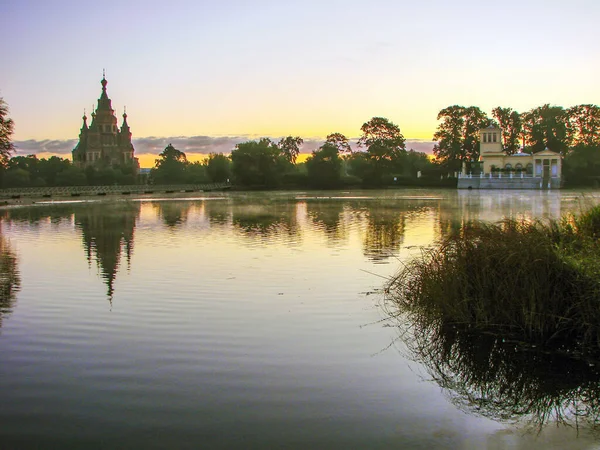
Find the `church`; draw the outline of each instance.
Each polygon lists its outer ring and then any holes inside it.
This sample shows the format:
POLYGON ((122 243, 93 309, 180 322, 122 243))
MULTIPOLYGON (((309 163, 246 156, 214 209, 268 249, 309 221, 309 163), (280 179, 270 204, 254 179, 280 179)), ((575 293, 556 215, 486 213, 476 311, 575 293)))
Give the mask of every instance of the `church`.
POLYGON ((72 153, 73 164, 78 167, 99 166, 111 167, 120 166, 132 166, 138 173, 139 169, 139 161, 134 155, 134 148, 131 140, 132 136, 127 120, 127 115, 124 111, 122 126, 118 127, 117 119, 106 89, 107 81, 104 75, 101 81, 102 91, 96 110, 91 115, 91 124, 87 126, 87 115, 83 115, 83 124, 79 136, 79 141, 72 153))

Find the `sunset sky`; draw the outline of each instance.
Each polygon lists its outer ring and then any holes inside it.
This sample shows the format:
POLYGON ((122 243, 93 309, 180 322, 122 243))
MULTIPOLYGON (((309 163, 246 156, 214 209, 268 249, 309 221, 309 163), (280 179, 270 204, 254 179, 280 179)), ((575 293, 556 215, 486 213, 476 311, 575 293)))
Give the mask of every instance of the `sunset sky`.
POLYGON ((546 103, 567 107, 583 103, 600 104, 600 26, 600 0, 506 0, 502 2, 427 0, 414 1, 294 0, 100 1, 94 2, 5 0, 0 3, 0 21, 4 34, 0 82, 0 95, 6 101, 15 124, 14 139, 20 153, 69 154, 76 142, 84 109, 89 113, 101 93, 102 68, 106 69, 108 93, 120 118, 125 104, 138 155, 147 154, 142 166, 170 142, 187 153, 228 152, 239 141, 262 136, 298 135, 308 140, 303 151, 311 151, 327 133, 338 132, 357 138, 362 124, 374 116, 384 116, 399 125, 411 148, 429 150, 440 109, 455 104, 479 106, 489 114, 494 106, 509 106, 521 112, 546 103))

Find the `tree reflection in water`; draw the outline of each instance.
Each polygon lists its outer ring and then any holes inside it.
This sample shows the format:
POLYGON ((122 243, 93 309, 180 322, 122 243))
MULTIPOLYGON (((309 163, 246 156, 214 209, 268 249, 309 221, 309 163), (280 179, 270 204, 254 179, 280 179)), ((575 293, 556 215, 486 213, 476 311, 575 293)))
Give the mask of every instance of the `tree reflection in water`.
POLYGON ((398 311, 396 305, 391 301, 386 304, 386 309, 400 329, 400 338, 407 348, 409 358, 423 365, 432 378, 447 394, 451 402, 463 411, 504 422, 525 424, 541 430, 543 426, 553 422, 579 427, 586 424, 596 431, 600 430, 600 371, 598 365, 572 354, 566 349, 561 353, 551 353, 517 342, 507 342, 501 337, 472 332, 467 327, 450 324, 422 312, 398 311))
POLYGON ((190 201, 164 201, 153 203, 153 206, 157 212, 157 214, 169 228, 173 229, 186 223, 188 219, 189 213, 191 208, 194 203, 190 201))
POLYGON ((405 229, 405 212, 401 210, 390 208, 372 208, 368 210, 367 221, 367 227, 364 240, 364 255, 373 261, 384 261, 397 253, 401 247, 404 241, 405 229))
POLYGON ((16 299, 16 294, 20 288, 20 275, 18 269, 18 262, 17 257, 9 243, 4 237, 0 235, 0 327, 2 324, 3 318, 10 314, 14 308, 16 299))
POLYGON ((310 201, 306 203, 307 207, 307 216, 315 228, 323 232, 330 242, 336 242, 347 239, 348 233, 343 224, 343 215, 345 207, 345 202, 339 201, 333 201, 310 201))
POLYGON ((297 204, 283 201, 261 204, 257 203, 252 205, 244 204, 235 204, 231 206, 232 226, 244 235, 262 238, 265 240, 276 238, 286 241, 293 242, 298 242, 300 239, 300 228, 297 221, 297 204))

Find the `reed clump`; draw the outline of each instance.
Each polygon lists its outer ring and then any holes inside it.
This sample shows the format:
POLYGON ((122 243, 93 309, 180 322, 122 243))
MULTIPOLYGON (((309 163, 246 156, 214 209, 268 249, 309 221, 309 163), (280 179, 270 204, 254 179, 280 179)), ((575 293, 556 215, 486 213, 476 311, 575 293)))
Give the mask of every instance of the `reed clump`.
POLYGON ((469 222, 441 240, 436 247, 423 251, 422 257, 410 261, 390 283, 387 290, 390 294, 389 300, 405 315, 422 323, 436 323, 441 326, 463 327, 475 331, 546 347, 553 347, 575 353, 592 353, 600 356, 600 205, 586 211, 549 222, 507 219, 497 224, 469 222))

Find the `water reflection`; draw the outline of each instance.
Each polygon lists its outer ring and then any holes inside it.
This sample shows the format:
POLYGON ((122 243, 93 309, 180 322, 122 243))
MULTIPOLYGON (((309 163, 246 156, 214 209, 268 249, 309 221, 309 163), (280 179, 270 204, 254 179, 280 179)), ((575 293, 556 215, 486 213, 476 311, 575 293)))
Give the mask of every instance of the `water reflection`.
POLYGON ((2 326, 3 318, 10 314, 15 306, 16 294, 19 290, 21 281, 18 269, 18 263, 16 255, 8 242, 4 237, 0 235, 0 326, 2 326))
POLYGON ((74 220, 77 227, 81 229, 84 249, 89 263, 95 260, 98 268, 107 286, 107 295, 111 303, 114 292, 114 282, 120 266, 122 254, 124 253, 129 267, 133 250, 135 225, 140 213, 140 204, 136 202, 125 202, 118 204, 114 204, 109 208, 100 204, 76 209, 74 213, 74 220))
POLYGON ((333 201, 310 201, 306 203, 306 207, 307 215, 313 226, 318 230, 322 231, 326 236, 329 242, 333 243, 347 239, 348 235, 347 227, 344 226, 344 210, 347 206, 352 212, 352 208, 344 201, 337 200, 333 201))
POLYGON ((595 365, 566 353, 562 354, 549 354, 534 348, 526 348, 519 342, 507 342, 502 338, 472 333, 467 328, 436 322, 424 317, 412 317, 400 325, 402 340, 409 352, 409 358, 423 365, 431 377, 446 393, 451 402, 463 411, 503 422, 524 423, 539 429, 551 422, 580 426, 584 424, 597 428, 600 423, 600 371, 595 365))
POLYGON ((389 207, 373 207, 368 210, 366 232, 364 240, 364 255, 373 261, 377 261, 381 262, 397 254, 404 241, 405 229, 405 210, 389 207))
POLYGON ((114 295, 114 285, 122 256, 130 265, 133 248, 134 231, 142 208, 145 219, 178 232, 184 232, 183 225, 197 233, 211 229, 226 233, 231 229, 247 243, 265 245, 280 242, 295 245, 310 234, 322 234, 330 247, 350 245, 353 233, 362 243, 362 253, 371 261, 378 263, 393 262, 404 246, 427 245, 423 237, 439 238, 459 228, 462 222, 469 219, 495 220, 514 215, 539 216, 559 216, 564 207, 576 202, 576 194, 526 192, 496 193, 467 191, 419 192, 411 196, 402 191, 369 191, 351 196, 347 193, 325 198, 271 193, 242 194, 194 200, 180 198, 139 203, 135 201, 76 203, 51 203, 26 207, 5 209, 0 213, 7 223, 26 223, 36 228, 48 223, 55 225, 75 226, 81 230, 84 249, 88 262, 95 261, 106 284, 109 298, 114 295), (425 209, 431 220, 412 220, 425 209), (415 236, 421 236, 415 244, 415 236))
POLYGON ((248 203, 235 203, 231 205, 231 215, 233 227, 244 235, 251 237, 259 237, 264 240, 277 236, 280 239, 293 242, 297 242, 300 237, 300 227, 297 218, 297 206, 296 202, 279 201, 275 202, 246 204, 248 203))
POLYGON ((1 214, 3 218, 10 222, 22 223, 26 223, 30 225, 37 226, 48 220, 54 224, 70 219, 73 213, 73 205, 67 204, 49 204, 44 206, 32 207, 17 207, 3 210, 1 214))
POLYGON ((152 203, 158 215, 169 228, 175 228, 186 223, 188 219, 189 213, 193 203, 188 201, 164 201, 162 202, 156 202, 152 203))
POLYGON ((231 216, 229 202, 221 201, 204 201, 204 213, 208 219, 211 225, 217 225, 221 226, 229 224, 231 216))

